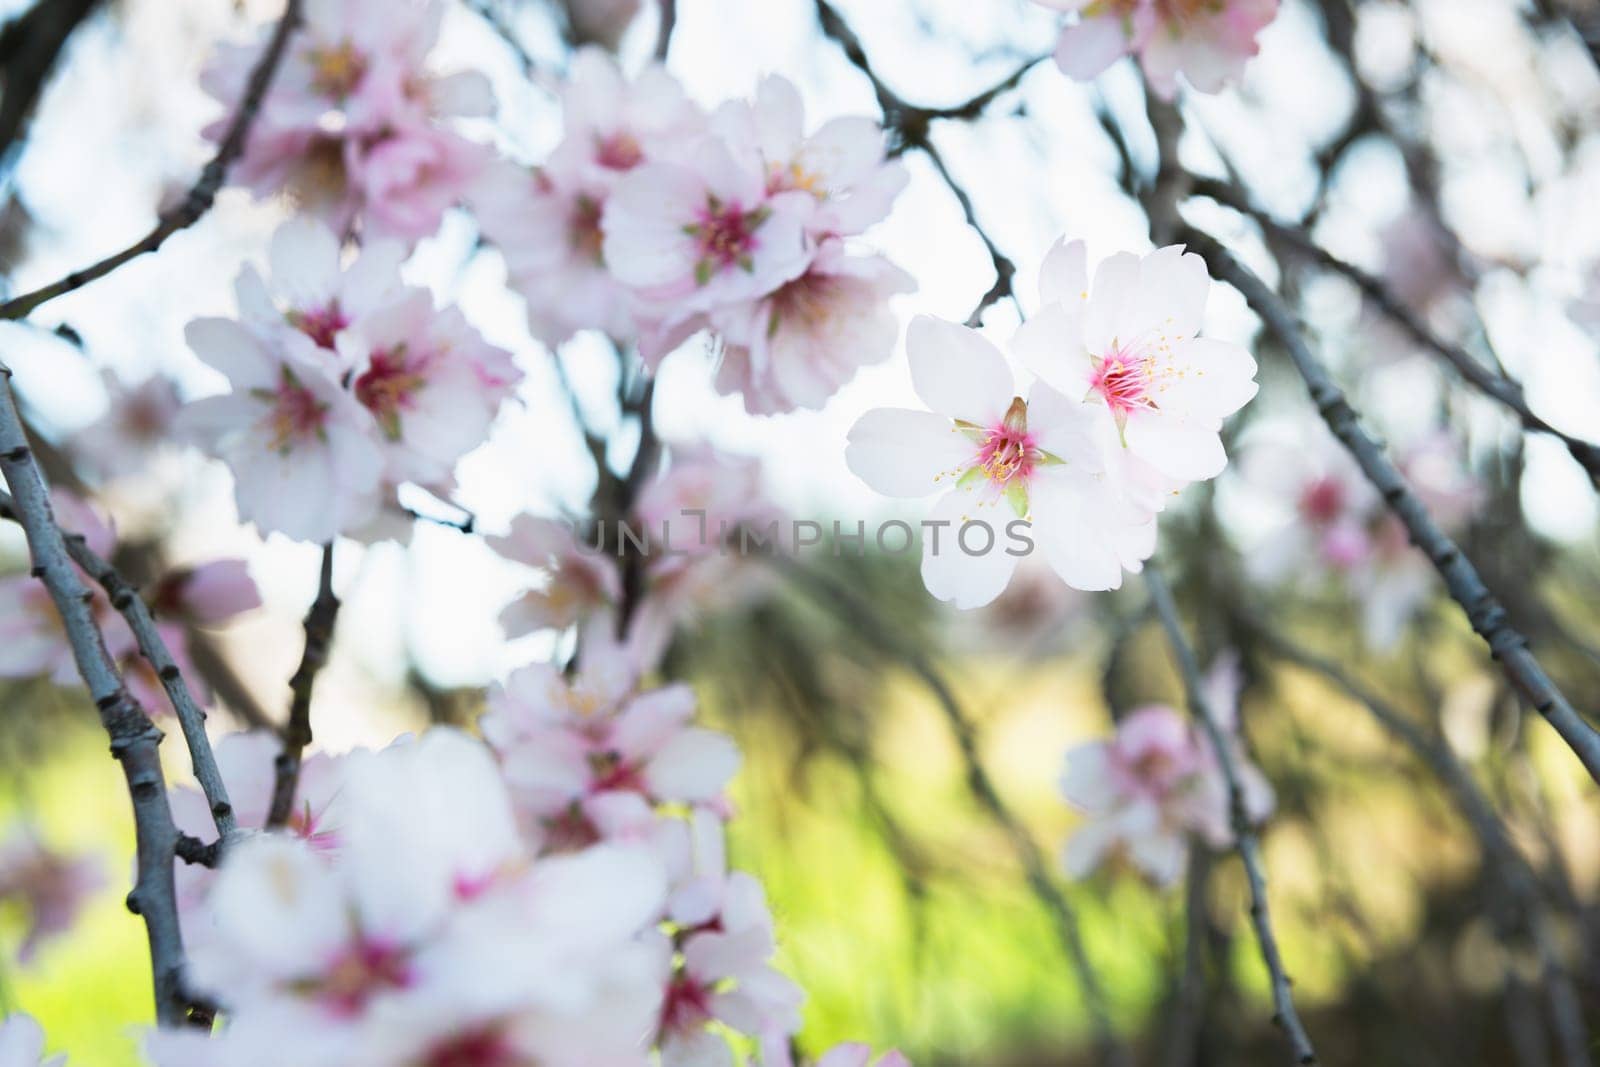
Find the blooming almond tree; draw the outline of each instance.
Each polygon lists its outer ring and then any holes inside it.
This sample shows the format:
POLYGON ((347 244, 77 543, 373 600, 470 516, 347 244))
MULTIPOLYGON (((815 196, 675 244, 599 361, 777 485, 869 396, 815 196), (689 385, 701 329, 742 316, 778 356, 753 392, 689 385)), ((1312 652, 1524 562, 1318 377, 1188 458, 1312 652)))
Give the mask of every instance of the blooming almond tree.
MULTIPOLYGON (((916 43, 879 55, 898 5, 762 4, 759 48, 731 39, 750 12, 663 0, 283 0, 275 20, 193 64, 139 56, 139 84, 199 68, 213 158, 140 240, 34 290, 19 282, 104 232, 81 160, 49 160, 88 138, 53 133, 65 106, 96 111, 115 56, 216 29, 179 5, 35 2, 0 27, 7 349, 0 375, 0 517, 20 525, 30 564, 0 577, 0 751, 18 824, 0 843, 0 898, 23 970, 0 988, 0 1067, 37 1067, 50 1044, 25 1006, 71 1028, 100 1011, 96 988, 37 996, 109 868, 32 810, 34 795, 97 799, 74 759, 36 775, 32 754, 77 743, 56 721, 93 709, 127 781, 134 853, 126 907, 146 928, 155 1024, 137 1026, 138 1056, 154 1067, 909 1067, 905 1056, 837 1038, 841 1020, 965 1058, 986 1015, 1018 1046, 989 1056, 1132 1066, 1151 1047, 1176 1063, 1239 1062, 1271 1020, 1292 1064, 1319 1062, 1296 999, 1316 995, 1318 1020, 1483 1016, 1488 1062, 1587 1064, 1596 958, 1577 763, 1600 783, 1600 734, 1567 695, 1593 665, 1593 561, 1560 536, 1592 519, 1600 446, 1579 435, 1592 362, 1569 351, 1593 321, 1599 241, 1580 223, 1595 176, 1595 29, 1573 5, 1353 3, 1322 0, 1269 34, 1278 0, 1036 0, 1061 19, 980 4, 918 14, 916 43), (939 902, 916 997, 871 987, 898 975, 874 868, 844 846, 817 855, 787 809, 815 759, 848 774, 850 816, 879 836, 913 896, 939 902), (971 924, 940 891, 978 860, 995 883, 1017 874, 1049 923, 1067 992, 1027 987, 1025 1000, 1079 1010, 1094 1053, 1043 1047, 1080 1019, 1023 1027, 1013 982, 991 982, 1013 901, 971 924), (1037 723, 1078 732, 1058 785, 1078 821, 1053 867, 1014 800, 1039 784, 1037 723), (1405 942, 1362 912, 1385 838, 1438 840, 1393 861, 1429 928, 1405 942), (1355 881, 1320 869, 1373 784, 1396 818, 1355 881), (834 509, 837 462, 920 521, 795 517, 807 487, 834 509), (1325 935, 1318 896, 1369 940, 1299 989, 1289 968, 1325 935), (1038 711, 998 748, 966 705, 972 675, 1002 678, 994 713, 1038 711), (925 687, 953 744, 934 760, 894 678, 925 687), (800 878, 762 878, 784 860, 838 898, 819 954, 800 878), (297 628, 282 616, 290 569, 317 553, 316 590, 297 628), (1211 991, 1247 927, 1266 979, 1211 991), (422 611, 372 591, 396 572, 446 589, 422 611), (960 782, 993 832, 965 833, 932 774, 960 782), (233 290, 229 309, 170 271, 187 254, 233 290), (917 408, 873 406, 901 351, 917 408), (971 614, 934 613, 884 536, 899 526, 930 597, 971 614), (1235 99, 1214 101, 1262 47, 1284 51, 1235 99), (444 633, 474 665, 436 670, 423 638, 444 633), (1408 959, 1470 961, 1470 983, 1437 968, 1411 982, 1408 959), (1114 999, 1100 976, 1114 906, 1119 960, 1114 999), (1227 956, 1214 956, 1224 908, 1247 899, 1227 956), (508 641, 460 616, 478 592, 508 641), (794 26, 816 27, 826 62, 791 47, 794 26), (76 41, 77 25, 117 18, 127 31, 76 41), (1346 729, 1365 712, 1394 752, 1346 729), (1109 885, 1126 869, 1173 896, 1109 885), (1101 687, 1060 684, 1093 658, 1101 687), (788 431, 806 435, 803 455, 773 456, 788 431), (816 1011, 800 979, 833 983, 816 1011)), ((1367 1039, 1352 1026, 1350 1054, 1375 1063, 1429 1049, 1466 1064, 1459 1033, 1367 1039)), ((107 214, 166 166, 114 162, 107 214)), ((124 122, 142 147, 161 110, 134 92, 124 122)), ((1024 982, 1053 982, 1026 917, 1024 982)))

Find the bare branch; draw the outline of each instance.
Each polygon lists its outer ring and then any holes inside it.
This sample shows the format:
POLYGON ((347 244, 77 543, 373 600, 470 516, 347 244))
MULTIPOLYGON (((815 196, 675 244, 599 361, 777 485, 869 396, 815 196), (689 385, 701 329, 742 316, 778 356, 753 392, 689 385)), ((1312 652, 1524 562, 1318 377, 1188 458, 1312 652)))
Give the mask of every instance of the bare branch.
POLYGON ((1235 848, 1246 871, 1250 895, 1249 915, 1270 980, 1275 1011, 1273 1020, 1288 1038, 1296 1064, 1307 1065, 1317 1063, 1316 1052, 1293 1004, 1292 983, 1286 971, 1272 925, 1267 896, 1265 866, 1261 856, 1259 840, 1245 805, 1242 783, 1230 741, 1219 726, 1206 697, 1200 667, 1184 634, 1172 594, 1154 561, 1145 563, 1144 573, 1151 600, 1162 623, 1181 673, 1191 710, 1211 744, 1227 786, 1230 824, 1235 840, 1235 848))
POLYGON ((318 590, 304 621, 305 644, 301 661, 289 684, 292 694, 289 718, 282 732, 282 749, 275 761, 275 776, 273 794, 266 824, 268 828, 281 828, 287 824, 292 813, 304 750, 313 740, 310 719, 311 702, 317 675, 326 663, 341 603, 332 588, 334 547, 331 542, 323 547, 318 590))
POLYGON ((14 298, 0 305, 0 320, 20 320, 45 303, 90 284, 136 258, 159 249, 169 237, 193 225, 210 210, 232 163, 244 152, 252 125, 284 54, 290 34, 299 21, 302 0, 287 0, 287 5, 263 53, 252 70, 242 98, 216 152, 180 205, 162 215, 154 229, 129 247, 42 288, 14 298))
POLYGON ((44 583, 62 619, 72 653, 110 739, 112 753, 123 769, 132 803, 136 835, 137 873, 134 887, 127 899, 129 909, 144 918, 151 955, 157 1019, 164 1026, 181 1025, 189 1015, 182 988, 185 959, 175 900, 173 860, 178 834, 172 818, 158 747, 162 735, 124 685, 94 619, 91 596, 74 567, 52 511, 47 490, 32 455, 11 390, 9 368, 0 365, 0 467, 13 498, 15 511, 26 535, 35 573, 44 583))
POLYGON ((1522 382, 1480 362, 1463 349, 1438 336, 1378 278, 1324 249, 1299 227, 1283 224, 1249 202, 1244 192, 1229 183, 1207 178, 1193 178, 1191 192, 1213 199, 1249 217, 1269 233, 1287 243, 1323 267, 1343 275, 1355 283, 1380 311, 1407 332, 1416 342, 1440 356, 1453 367, 1464 381, 1513 412, 1525 430, 1556 437, 1588 474, 1590 481, 1600 488, 1600 446, 1558 430, 1532 411, 1528 404, 1522 382))
MULTIPOLYGON (((194 698, 161 635, 147 604, 131 585, 77 533, 62 532, 66 550, 73 561, 103 587, 113 607, 125 618, 141 652, 158 676, 179 721, 191 758, 191 766, 207 800, 218 834, 225 840, 237 830, 234 812, 205 730, 205 712, 194 698)), ((10 495, 0 492, 0 517, 21 521, 17 506, 10 495)))
POLYGON ((818 19, 824 35, 838 44, 848 60, 869 80, 879 104, 885 128, 894 135, 890 151, 895 154, 914 149, 926 155, 940 177, 958 201, 966 221, 984 243, 996 274, 994 285, 984 294, 966 321, 975 328, 988 308, 1008 297, 1016 301, 1013 283, 1016 268, 979 222, 971 196, 953 176, 942 157, 928 138, 933 120, 973 121, 980 117, 996 99, 1015 88, 1029 71, 1045 57, 1031 57, 1005 79, 961 104, 942 108, 928 108, 907 103, 877 75, 856 33, 827 0, 815 0, 818 19))
POLYGON ((1334 435, 1340 440, 1408 532, 1413 543, 1424 552, 1444 580, 1451 597, 1463 608, 1474 631, 1480 635, 1512 685, 1553 727, 1600 784, 1600 735, 1574 708, 1529 650, 1525 636, 1511 623, 1501 603, 1486 586, 1474 565, 1431 517, 1377 441, 1361 425, 1346 396, 1305 341, 1297 317, 1272 290, 1209 235, 1188 226, 1179 236, 1206 260, 1213 275, 1237 289, 1283 345, 1306 384, 1313 403, 1334 435))
POLYGON ((677 15, 677 0, 658 0, 660 22, 653 55, 658 62, 665 62, 670 48, 672 35, 676 25, 677 15))

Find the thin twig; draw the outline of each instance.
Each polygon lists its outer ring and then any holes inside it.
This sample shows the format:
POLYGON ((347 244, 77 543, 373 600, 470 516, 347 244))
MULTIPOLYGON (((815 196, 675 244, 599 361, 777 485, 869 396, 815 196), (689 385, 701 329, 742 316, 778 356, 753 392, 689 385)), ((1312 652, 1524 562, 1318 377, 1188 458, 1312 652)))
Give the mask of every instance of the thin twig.
POLYGON ((305 645, 301 661, 289 684, 292 695, 289 717, 282 732, 282 749, 275 761, 274 787, 266 825, 268 829, 285 827, 292 813, 304 751, 313 739, 310 719, 311 703, 317 675, 326 663, 341 602, 332 589, 334 547, 331 542, 323 546, 318 591, 304 620, 305 645))
POLYGON ((1292 988, 1273 929, 1267 896, 1265 867, 1255 829, 1245 804, 1241 778, 1230 739, 1223 733, 1208 702, 1199 665, 1184 633, 1172 595, 1160 570, 1152 561, 1145 564, 1145 578, 1152 602, 1161 621, 1182 676, 1190 709, 1210 742, 1227 787, 1230 823, 1237 851, 1246 872, 1250 895, 1249 914, 1259 948, 1270 979, 1275 1012, 1273 1020, 1288 1038, 1296 1064, 1307 1065, 1318 1062, 1314 1048, 1293 1003, 1292 988))
POLYGON ((130 261, 160 248, 169 237, 193 225, 210 210, 232 164, 244 152, 250 131, 286 49, 289 36, 299 22, 302 0, 290 0, 261 56, 253 67, 243 96, 213 158, 207 163, 181 204, 162 215, 154 229, 127 248, 44 287, 9 300, 0 307, 0 320, 22 319, 44 303, 82 287, 110 273, 130 261))
MULTIPOLYGON (((74 562, 103 587, 113 607, 125 618, 141 652, 157 674, 180 724, 190 755, 192 768, 205 796, 220 838, 227 839, 236 831, 235 815, 205 729, 205 712, 196 701, 160 633, 147 604, 130 583, 91 548, 81 534, 63 531, 65 549, 74 562)), ((19 509, 11 496, 0 491, 0 517, 20 521, 19 509)))
MULTIPOLYGON (((1099 1063, 1104 1067, 1125 1067, 1130 1061, 1111 1024, 1105 993, 1084 947, 1077 914, 1055 883, 1037 842, 1002 798, 982 762, 976 727, 941 674, 917 647, 896 637, 893 630, 879 620, 876 624, 858 627, 858 631, 869 636, 884 653, 898 660, 930 690, 946 719, 964 762, 969 791, 1009 839, 1022 864, 1031 889, 1053 920, 1059 941, 1079 981, 1094 1031, 1099 1063)), ((835 614, 858 621, 875 619, 875 609, 847 585, 776 553, 770 560, 801 589, 835 614)))
POLYGON ((134 887, 127 899, 128 908, 144 919, 151 955, 157 1019, 163 1027, 181 1025, 189 1015, 183 990, 184 952, 175 899, 173 860, 178 834, 170 809, 158 747, 162 735, 126 688, 94 619, 91 594, 74 567, 52 511, 47 490, 31 453, 10 387, 10 369, 0 365, 0 468, 10 489, 18 519, 24 529, 35 574, 43 581, 60 615, 75 660, 110 738, 112 753, 122 767, 132 802, 136 835, 137 872, 134 887))
POLYGON ((972 121, 980 118, 995 100, 1017 87, 1025 75, 1045 57, 1031 57, 1002 81, 962 103, 948 107, 924 107, 908 103, 879 77, 856 33, 827 0, 816 0, 816 12, 824 35, 839 45, 848 60, 869 80, 882 113, 884 126, 893 135, 891 154, 899 154, 912 149, 922 152, 934 167, 941 180, 954 195, 969 227, 980 237, 990 257, 996 275, 994 284, 985 292, 966 322, 975 328, 988 308, 1008 297, 1017 301, 1013 286, 1015 266, 979 222, 971 196, 954 177, 929 138, 931 123, 936 120, 972 121))
POLYGON ((677 19, 677 0, 658 0, 659 10, 659 27, 653 54, 658 63, 666 61, 677 19))
POLYGON ((1546 719, 1578 757, 1595 781, 1600 784, 1600 734, 1579 714, 1529 650, 1526 638, 1510 621, 1501 603, 1486 586, 1474 565, 1436 523, 1377 441, 1362 427, 1352 406, 1305 340, 1295 314, 1267 285, 1208 235, 1189 226, 1181 238, 1205 259, 1213 275, 1237 289, 1285 348, 1304 381, 1319 413, 1405 528, 1414 544, 1427 556, 1512 685, 1546 719))
POLYGON ((1345 276, 1357 285, 1376 307, 1416 341, 1448 362, 1465 382, 1511 411, 1526 430, 1556 437, 1587 473, 1592 483, 1600 488, 1600 446, 1561 431, 1531 411, 1522 382, 1482 363, 1460 347, 1438 336, 1418 314, 1404 304, 1381 279, 1325 250, 1300 228, 1283 224, 1252 204, 1245 192, 1228 183, 1206 178, 1193 178, 1191 192, 1215 200, 1243 214, 1323 267, 1345 276))

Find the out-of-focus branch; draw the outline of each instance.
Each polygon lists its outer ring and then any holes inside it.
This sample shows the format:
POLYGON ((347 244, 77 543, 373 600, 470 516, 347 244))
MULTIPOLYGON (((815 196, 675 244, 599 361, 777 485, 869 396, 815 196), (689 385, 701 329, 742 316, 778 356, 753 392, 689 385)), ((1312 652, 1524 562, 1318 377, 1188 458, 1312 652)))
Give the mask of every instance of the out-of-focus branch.
POLYGON ((1277 658, 1318 674, 1351 699, 1365 707, 1381 727, 1417 756, 1445 786, 1480 845, 1486 881, 1497 883, 1509 907, 1501 907, 1495 924, 1502 941, 1512 941, 1519 926, 1531 939, 1544 973, 1546 990, 1565 1062, 1571 1067, 1587 1066, 1589 1039, 1578 995, 1543 918, 1545 906, 1534 869, 1515 845, 1493 805, 1443 737, 1429 733, 1331 661, 1293 643, 1277 628, 1248 621, 1253 640, 1277 658))
POLYGON ((287 0, 287 5, 263 53, 252 70, 242 98, 213 158, 208 162, 180 205, 163 214, 153 229, 134 244, 98 262, 76 271, 49 285, 0 304, 0 319, 13 320, 25 317, 41 305, 91 283, 136 258, 159 249, 169 237, 193 225, 210 210, 232 163, 244 152, 251 129, 286 49, 288 38, 299 21, 302 0, 287 0))
POLYGON ((659 27, 653 55, 658 62, 665 62, 668 54, 677 18, 677 0, 658 0, 659 10, 659 27))
POLYGON ((517 62, 525 79, 535 84, 539 83, 537 63, 504 14, 493 0, 467 0, 467 7, 478 16, 502 42, 517 62))
POLYGON ((278 726, 267 713, 251 690, 239 676, 217 645, 215 636, 194 626, 188 626, 185 635, 188 656, 197 674, 209 687, 218 699, 249 728, 275 730, 278 726))
POLYGON ((959 104, 947 107, 924 107, 911 104, 898 95, 879 77, 855 32, 827 0, 816 0, 817 15, 824 35, 838 44, 848 60, 869 80, 881 110, 885 127, 892 135, 891 152, 896 155, 912 149, 923 152, 956 199, 970 228, 977 233, 990 257, 996 276, 994 284, 982 297, 966 321, 969 326, 977 326, 986 310, 1006 297, 1016 300, 1013 284, 1016 266, 1002 251, 980 223, 971 196, 955 178, 929 139, 931 123, 936 120, 974 121, 982 116, 993 102, 1018 86, 1027 73, 1048 56, 1030 57, 1012 73, 993 86, 959 104))
POLYGON ((52 511, 46 487, 33 459, 11 391, 9 369, 0 365, 0 468, 12 495, 15 511, 26 535, 35 575, 43 581, 60 615, 78 669, 88 688, 110 740, 112 753, 122 766, 132 803, 136 835, 137 873, 134 887, 127 899, 128 907, 144 919, 151 954, 157 1018, 163 1026, 181 1025, 187 1019, 188 1007, 183 991, 184 953, 176 906, 173 861, 178 835, 171 813, 158 747, 162 735, 124 685, 94 619, 91 596, 74 567, 52 511))
POLYGON ((1200 177, 1191 179, 1191 191, 1221 203, 1251 218, 1268 233, 1312 259, 1318 265, 1348 277, 1385 314, 1416 341, 1448 362, 1465 382, 1511 411, 1526 430, 1555 437, 1585 470, 1593 484, 1600 488, 1600 446, 1560 431, 1530 409, 1522 382, 1482 363, 1463 349, 1440 337, 1375 276, 1325 250, 1299 227, 1283 224, 1252 204, 1244 191, 1226 182, 1200 177))
POLYGON ((7 154, 21 137, 33 109, 70 36, 99 6, 101 0, 40 0, 25 12, 8 21, 0 31, 0 121, 0 158, 7 154))
POLYGON ((1552 726, 1600 784, 1600 734, 1580 715, 1529 650, 1525 636, 1511 623, 1501 603, 1486 586, 1476 568, 1432 518, 1378 442, 1362 427, 1352 405, 1306 342, 1296 315, 1270 288, 1209 235, 1187 226, 1179 236, 1206 260, 1213 275, 1237 289, 1287 351, 1321 416, 1406 528, 1414 544, 1425 553, 1513 686, 1552 726))
POLYGON ((334 548, 331 542, 323 547, 318 590, 304 621, 305 644, 301 661, 289 684, 292 695, 289 717, 282 732, 282 749, 275 761, 274 788, 266 825, 270 828, 279 828, 287 824, 292 812, 304 751, 313 739, 310 718, 311 705, 316 677, 326 663, 341 602, 332 589, 334 548))
POLYGON ((1225 735, 1209 705, 1199 664, 1184 633, 1172 595, 1160 570, 1153 562, 1146 562, 1144 573, 1150 596, 1180 670, 1191 711, 1210 743, 1227 786, 1229 817, 1237 851, 1247 875, 1250 897, 1249 915, 1270 981, 1275 1012, 1273 1020, 1288 1038, 1296 1064, 1307 1065, 1318 1062, 1314 1048, 1293 1003, 1292 984, 1285 967, 1272 924, 1267 895, 1265 869, 1256 832, 1245 805, 1242 782, 1230 739, 1225 735))
POLYGON ((1080 983, 1093 1028, 1101 1067, 1125 1067, 1131 1062, 1112 1028, 1103 990, 1083 944, 1077 914, 1055 883, 1041 849, 1019 819, 1003 800, 983 764, 975 726, 941 674, 918 648, 898 638, 893 629, 877 617, 877 611, 850 587, 817 570, 803 566, 778 554, 771 558, 778 570, 827 610, 857 622, 856 631, 870 637, 882 651, 912 672, 932 693, 948 723, 964 762, 969 790, 991 819, 1005 832, 1022 863, 1029 886, 1053 920, 1059 940, 1080 983), (862 620, 871 620, 870 625, 859 625, 862 620))
MULTIPOLYGON (((219 835, 225 840, 236 830, 234 812, 205 730, 205 713, 193 696, 158 629, 147 604, 130 583, 91 548, 80 533, 61 532, 68 556, 104 589, 113 607, 123 616, 134 635, 140 650, 157 674, 178 719, 191 757, 192 768, 205 796, 219 835)), ((17 504, 10 495, 0 491, 0 517, 21 521, 17 504)))

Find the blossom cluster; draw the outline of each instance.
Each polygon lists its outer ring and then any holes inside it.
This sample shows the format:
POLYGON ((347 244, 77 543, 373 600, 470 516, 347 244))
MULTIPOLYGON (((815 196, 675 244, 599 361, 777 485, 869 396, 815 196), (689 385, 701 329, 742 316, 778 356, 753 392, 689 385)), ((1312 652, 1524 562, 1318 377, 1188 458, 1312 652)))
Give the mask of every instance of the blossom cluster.
POLYGON ((1176 93, 1180 73, 1197 91, 1213 93, 1239 77, 1247 60, 1260 51, 1256 35, 1276 17, 1280 0, 1033 0, 1045 7, 1074 14, 1071 22, 1062 31, 1055 54, 1058 66, 1071 78, 1091 81, 1124 55, 1137 55, 1148 84, 1161 96, 1170 100, 1176 93))
MULTIPOLYGON (((243 560, 229 558, 176 567, 157 577, 144 596, 156 619, 156 631, 191 685, 195 677, 186 652, 190 627, 216 627, 261 605, 260 595, 243 560)), ((0 679, 46 678, 62 687, 82 686, 69 640, 47 588, 30 574, 22 573, 0 577, 0 679)), ((148 710, 167 707, 161 679, 140 651, 134 633, 95 578, 79 571, 97 626, 132 695, 148 710)), ((52 496, 52 508, 64 529, 82 537, 87 547, 102 559, 111 558, 117 538, 113 524, 84 500, 64 490, 52 496)))
POLYGON ((692 103, 666 69, 651 65, 631 80, 598 48, 577 53, 563 92, 563 138, 542 165, 531 170, 504 160, 491 166, 469 197, 483 231, 503 252, 511 285, 526 299, 531 331, 548 344, 557 345, 581 330, 600 331, 620 343, 635 343, 651 368, 691 336, 709 328, 721 349, 716 385, 722 393, 740 394, 749 412, 772 413, 820 406, 864 364, 888 358, 898 333, 887 297, 912 288, 911 278, 880 255, 855 248, 857 238, 886 215, 907 178, 902 167, 885 159, 883 132, 871 119, 841 117, 808 132, 799 91, 778 75, 763 80, 753 101, 731 101, 708 114, 692 103))
POLYGON ((641 490, 631 515, 609 528, 598 522, 592 539, 580 535, 576 524, 525 514, 514 519, 507 534, 486 537, 488 545, 507 559, 540 572, 543 583, 519 593, 499 617, 508 637, 517 638, 540 630, 573 627, 605 634, 616 633, 624 599, 624 572, 634 556, 641 583, 628 624, 629 641, 640 662, 652 662, 663 652, 675 626, 696 611, 730 604, 760 588, 760 571, 727 552, 721 538, 741 529, 774 530, 779 512, 763 491, 758 462, 698 445, 674 449, 668 469, 641 490))
POLYGON ((1220 436, 1223 422, 1256 394, 1254 359, 1238 344, 1198 336, 1211 280, 1201 258, 1173 245, 1140 257, 1123 252, 1100 263, 1090 287, 1084 244, 1058 242, 1040 270, 1041 309, 1016 332, 1011 348, 1037 379, 1024 399, 1006 357, 978 331, 924 316, 911 323, 907 344, 913 384, 930 411, 874 409, 851 429, 846 459, 854 473, 885 495, 914 498, 942 492, 932 516, 955 531, 953 538, 924 540, 922 575, 931 593, 964 609, 990 603, 1005 589, 1017 565, 1017 554, 999 549, 994 527, 1025 520, 1045 558, 1067 585, 1087 591, 1120 588, 1123 570, 1138 571, 1155 549, 1157 516, 1183 485, 1217 476, 1228 462, 1220 436), (990 536, 971 545, 961 533, 973 525, 988 529, 990 536))
MULTIPOLYGON (((1066 801, 1085 816, 1085 822, 1068 841, 1062 860, 1069 876, 1080 879, 1109 861, 1124 860, 1157 886, 1171 885, 1182 875, 1191 838, 1197 836, 1212 848, 1225 848, 1233 843, 1228 784, 1209 738, 1181 712, 1167 705, 1147 705, 1132 710, 1120 718, 1112 739, 1086 743, 1068 751, 1061 785, 1066 801)), ((1231 763, 1239 776, 1246 815, 1253 824, 1263 822, 1274 810, 1274 792, 1265 777, 1246 757, 1237 735, 1239 684, 1237 659, 1226 655, 1218 659, 1204 681, 1208 711, 1230 745, 1231 763)))
POLYGON ((183 411, 178 424, 192 441, 231 466, 239 515, 265 532, 278 531, 300 541, 328 542, 338 535, 367 533, 401 482, 448 492, 457 459, 486 440, 490 426, 522 377, 509 352, 488 344, 455 307, 437 308, 429 291, 401 284, 399 269, 406 250, 398 241, 370 241, 348 260, 336 234, 314 218, 298 217, 282 225, 272 238, 267 278, 247 264, 235 284, 239 318, 197 318, 185 331, 190 348, 226 379, 231 391, 193 401, 183 411))
MULTIPOLYGON (((243 155, 230 176, 259 195, 286 194, 300 213, 320 218, 340 237, 393 238, 412 243, 435 232, 445 210, 455 204, 489 160, 489 149, 450 129, 445 119, 491 115, 495 106, 487 79, 476 71, 440 76, 429 65, 446 7, 438 0, 307 0, 282 62, 251 126, 243 155)), ((222 45, 202 75, 202 85, 230 111, 206 131, 218 139, 225 134, 267 37, 265 30, 251 43, 222 45)))
MULTIPOLYGON (((30 963, 41 945, 71 929, 87 899, 103 885, 103 871, 94 856, 62 853, 46 846, 35 828, 24 825, 13 831, 12 836, 0 845, 0 906, 13 905, 21 911, 26 922, 26 932, 16 952, 17 962, 25 966, 30 963)), ((0 1055, 0 1065, 10 1062, 0 1055)))
MULTIPOLYGON (((1265 426, 1247 441, 1240 466, 1243 482, 1265 527, 1245 555, 1248 573, 1254 580, 1273 585, 1339 583, 1360 602, 1362 629, 1369 647, 1392 648, 1416 610, 1425 603, 1437 579, 1429 561, 1414 549, 1404 525, 1396 518, 1342 446, 1320 426, 1309 433, 1278 426, 1265 426)), ((1444 433, 1426 435, 1399 450, 1396 462, 1410 487, 1441 527, 1454 532, 1476 512, 1482 501, 1482 490, 1466 469, 1458 442, 1444 433)))
MULTIPOLYGON (((800 990, 773 966, 774 928, 759 881, 727 866, 722 824, 733 813, 725 791, 741 757, 730 738, 694 724, 695 695, 685 686, 644 687, 639 663, 623 647, 592 639, 573 675, 545 663, 524 667, 491 692, 479 739, 442 727, 383 749, 307 759, 286 829, 248 835, 230 848, 219 871, 188 868, 180 885, 180 912, 196 987, 225 1007, 228 1022, 218 1037, 168 1031, 149 1035, 146 1050, 157 1067, 295 1062, 309 1065, 552 1064, 734 1064, 729 1031, 749 1037, 767 1065, 789 1065, 789 1042, 799 1026, 800 990)), ((243 733, 224 739, 216 752, 242 827, 262 826, 272 791, 273 738, 243 733)), ((179 789, 173 809, 181 830, 206 836, 207 808, 199 791, 179 789)), ((822 1064, 866 1067, 867 1049, 841 1045, 822 1064)))

